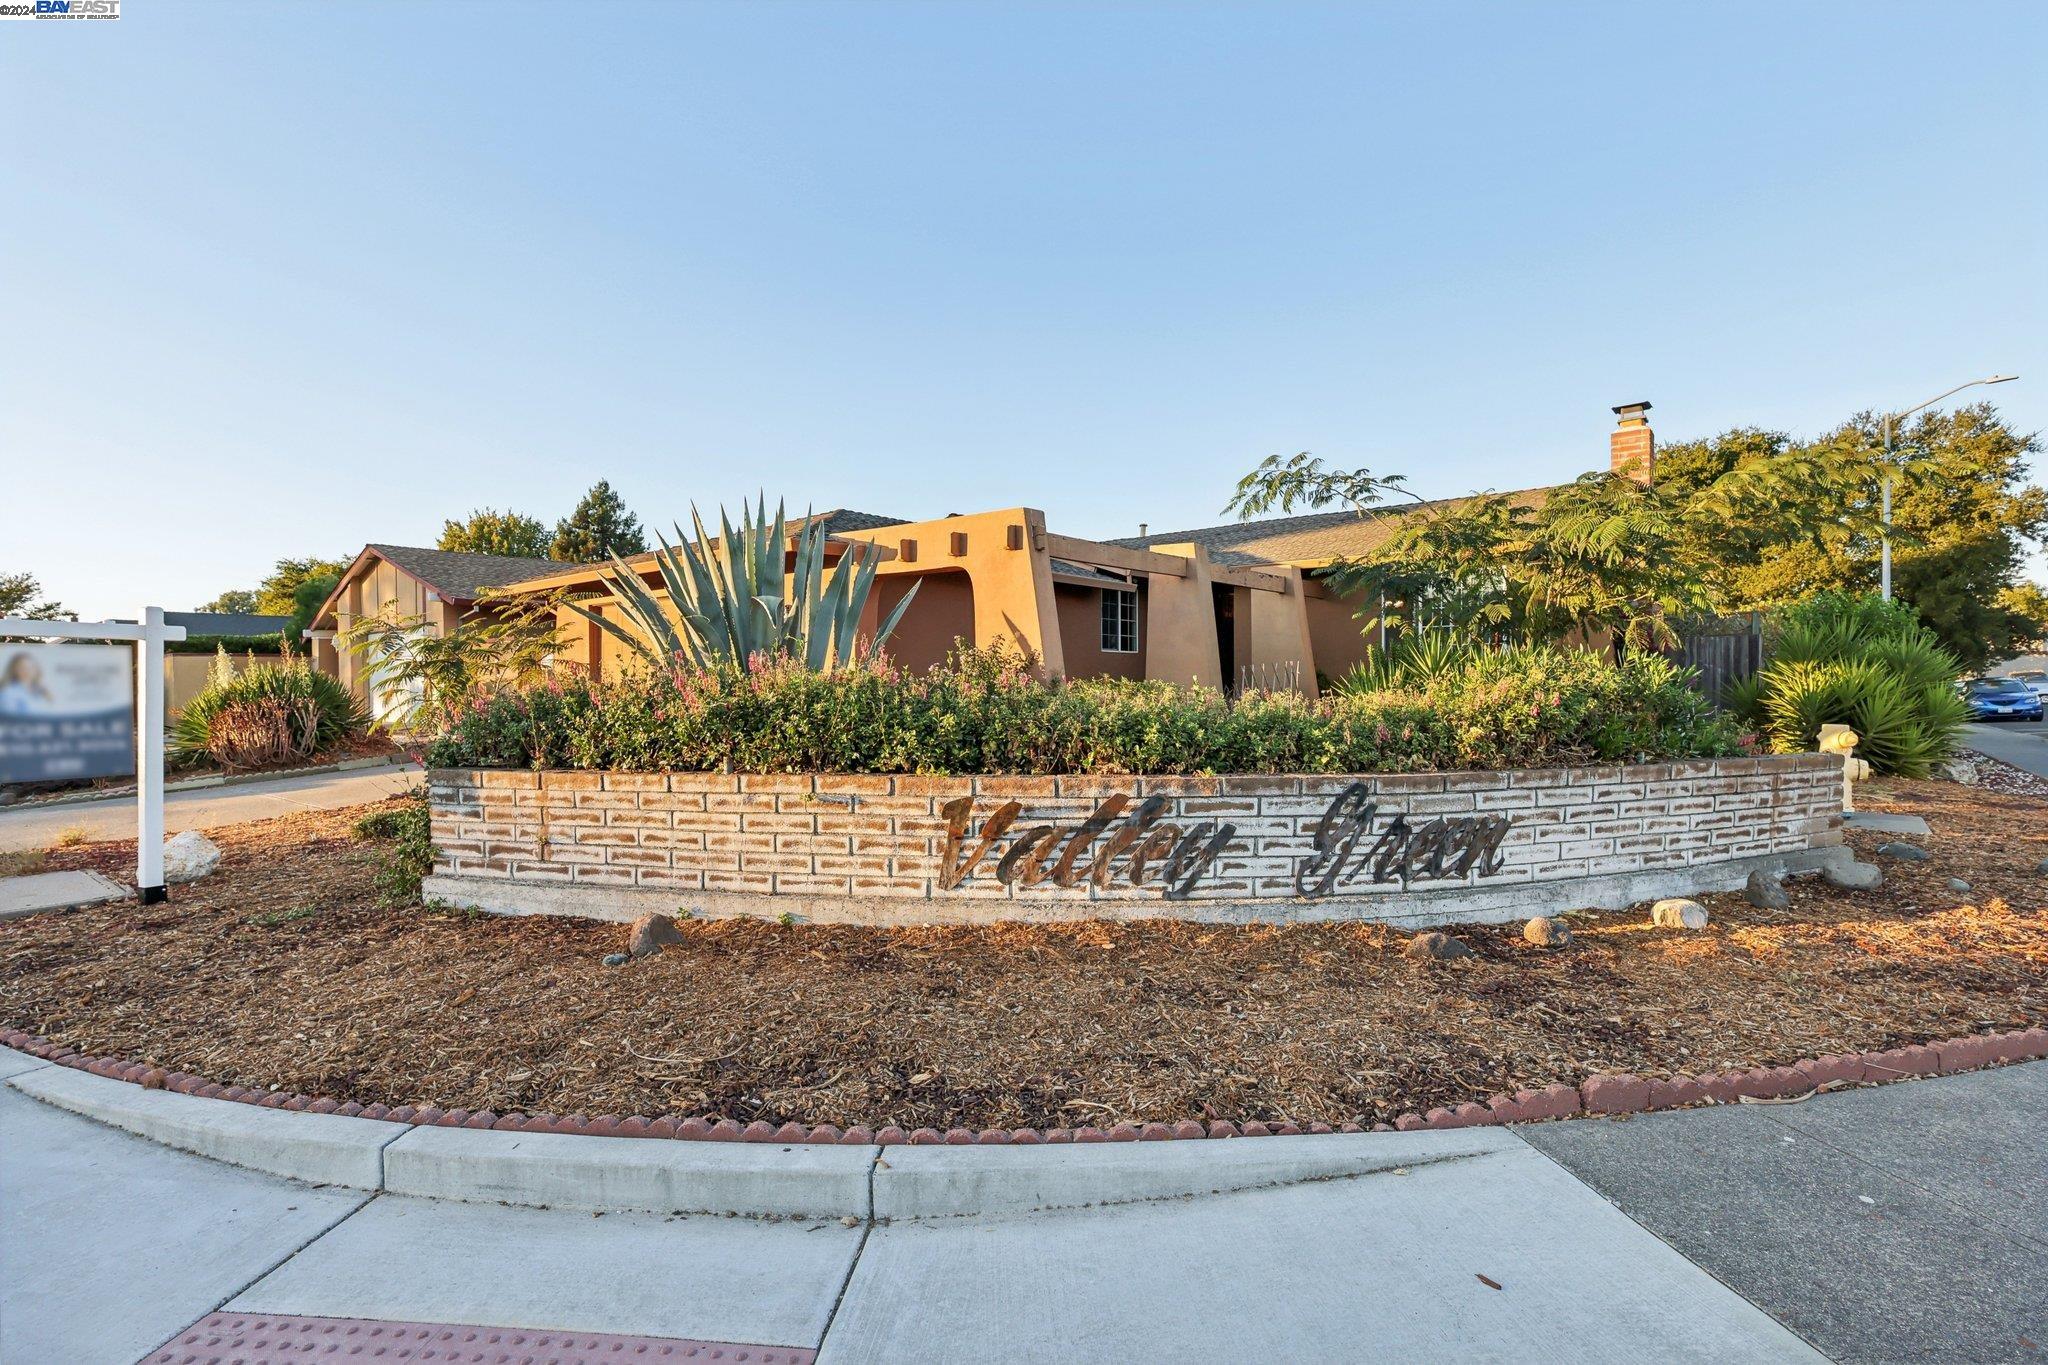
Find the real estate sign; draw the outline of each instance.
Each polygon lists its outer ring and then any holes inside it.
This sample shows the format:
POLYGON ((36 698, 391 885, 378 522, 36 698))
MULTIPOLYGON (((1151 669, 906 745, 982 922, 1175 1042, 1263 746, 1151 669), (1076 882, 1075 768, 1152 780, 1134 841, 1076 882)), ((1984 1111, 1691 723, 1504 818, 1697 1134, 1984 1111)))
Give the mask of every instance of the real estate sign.
POLYGON ((81 779, 135 772, 133 648, 114 644, 0 644, 0 783, 81 779))

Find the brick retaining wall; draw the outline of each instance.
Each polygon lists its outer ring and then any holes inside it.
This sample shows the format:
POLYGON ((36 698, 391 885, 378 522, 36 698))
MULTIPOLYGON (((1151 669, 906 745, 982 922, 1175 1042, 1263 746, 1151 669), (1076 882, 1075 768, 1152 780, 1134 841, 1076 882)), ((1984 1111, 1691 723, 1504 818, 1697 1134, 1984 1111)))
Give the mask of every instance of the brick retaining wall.
POLYGON ((1074 777, 817 776, 438 770, 429 774, 437 858, 426 894, 503 912, 568 913, 622 919, 656 909, 895 923, 1167 915, 1220 920, 1357 918, 1411 923, 1495 919, 1739 884, 1753 866, 1801 870, 1841 856, 1839 759, 1798 755, 1562 769, 1376 776, 1074 777))

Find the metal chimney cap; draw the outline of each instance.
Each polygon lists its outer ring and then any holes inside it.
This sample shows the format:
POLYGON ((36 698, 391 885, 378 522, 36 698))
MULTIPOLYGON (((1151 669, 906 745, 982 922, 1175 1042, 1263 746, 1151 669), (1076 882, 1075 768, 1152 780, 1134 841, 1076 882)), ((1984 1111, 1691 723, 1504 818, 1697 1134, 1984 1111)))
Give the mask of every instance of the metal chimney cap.
POLYGON ((1639 416, 1651 409, 1652 405, 1649 401, 1642 401, 1615 406, 1610 410, 1620 417, 1639 416))

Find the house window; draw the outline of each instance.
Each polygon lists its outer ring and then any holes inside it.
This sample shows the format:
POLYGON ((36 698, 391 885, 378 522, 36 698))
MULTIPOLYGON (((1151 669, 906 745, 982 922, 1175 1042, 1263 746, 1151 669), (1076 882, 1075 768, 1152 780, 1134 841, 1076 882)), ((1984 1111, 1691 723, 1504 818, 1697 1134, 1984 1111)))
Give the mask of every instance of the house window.
POLYGON ((1104 652, 1119 653, 1135 653, 1139 649, 1137 592, 1132 589, 1105 589, 1101 595, 1101 647, 1104 652))

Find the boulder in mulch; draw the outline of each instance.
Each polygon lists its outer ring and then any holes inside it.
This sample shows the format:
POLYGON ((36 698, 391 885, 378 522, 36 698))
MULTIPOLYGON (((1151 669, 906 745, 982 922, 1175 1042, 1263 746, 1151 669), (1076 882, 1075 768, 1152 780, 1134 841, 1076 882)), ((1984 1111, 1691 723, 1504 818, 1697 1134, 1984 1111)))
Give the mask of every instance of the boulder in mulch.
POLYGON ((1867 890, 1878 888, 1883 882, 1883 871, 1874 864, 1852 861, 1844 865, 1831 865, 1824 869, 1823 878, 1829 885, 1842 889, 1867 890))
POLYGON ((1929 851, 1917 845, 1900 841, 1891 841, 1880 845, 1876 851, 1880 855, 1904 861, 1926 861, 1932 856, 1929 851))
POLYGON ((604 956, 601 964, 607 967, 616 967, 625 965, 629 960, 628 956, 623 953, 612 953, 604 956))
POLYGON ((1745 899, 1753 906, 1769 910, 1782 910, 1790 907, 1790 896, 1778 877, 1759 868, 1749 875, 1744 890, 1745 899))
POLYGON ((1405 957, 1418 960, 1442 960, 1474 956, 1474 951, 1462 942, 1443 933, 1434 930, 1415 935, 1402 951, 1405 957))
POLYGON ((166 840, 163 851, 163 869, 166 884, 180 884, 195 881, 215 871, 221 861, 222 853, 218 846, 197 831, 187 830, 166 840))
POLYGON ((667 947, 680 945, 684 940, 674 920, 667 915, 655 913, 642 916, 631 924, 627 949, 628 956, 637 959, 655 955, 667 947))
POLYGON ((1965 785, 1976 785, 1979 781, 1980 776, 1976 765, 1967 759, 1953 758, 1944 761, 1936 766, 1934 773, 1936 777, 1965 785))
POLYGON ((1963 878, 1950 878, 1947 885, 1951 891, 1959 893, 1967 893, 1973 889, 1972 884, 1963 878))
POLYGON ((1569 945, 1573 939, 1570 928, 1561 921, 1547 917, 1534 917, 1525 924, 1522 937, 1529 943, 1542 948, 1560 949, 1569 945))
POLYGON ((1709 925, 1709 916, 1705 907, 1696 901, 1683 898, 1668 898, 1657 902, 1652 906, 1651 922, 1654 927, 1693 930, 1704 930, 1709 925))
POLYGON ((2042 874, 2048 874, 2048 858, 2044 858, 2040 862, 2036 864, 2035 871, 2042 874))

